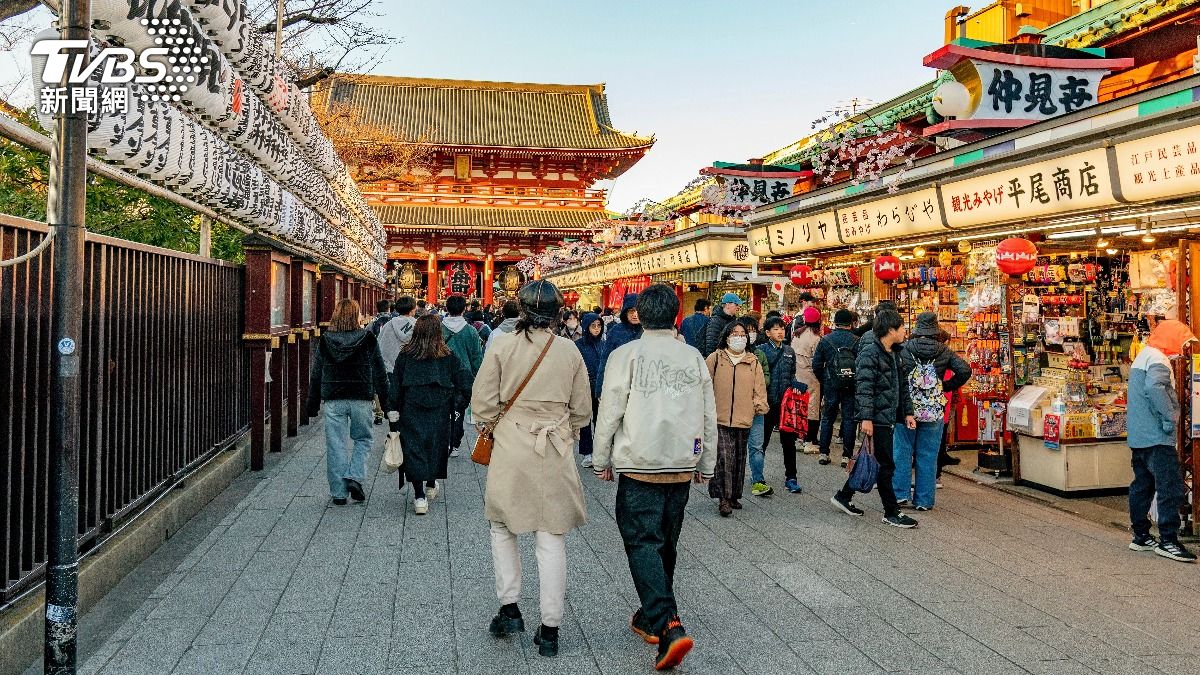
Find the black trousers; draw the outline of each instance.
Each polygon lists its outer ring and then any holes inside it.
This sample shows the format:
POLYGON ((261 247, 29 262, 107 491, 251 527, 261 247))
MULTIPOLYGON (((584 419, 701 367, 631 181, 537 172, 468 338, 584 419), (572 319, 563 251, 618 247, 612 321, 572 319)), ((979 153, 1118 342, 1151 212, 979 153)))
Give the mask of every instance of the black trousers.
POLYGON ((690 492, 690 482, 670 483, 648 483, 621 475, 618 480, 615 515, 624 544, 631 574, 640 600, 644 619, 657 635, 678 612, 673 589, 673 580, 677 556, 677 545, 690 492))
MULTIPOLYGON (((796 449, 797 445, 797 434, 780 430, 779 433, 785 468, 785 479, 793 479, 797 477, 796 449)), ((779 423, 781 415, 781 404, 773 404, 764 418, 764 434, 763 445, 764 449, 769 445, 773 430, 779 423)), ((815 425, 810 421, 810 428, 815 425)))
MULTIPOLYGON (((893 426, 884 426, 875 422, 874 427, 873 443, 874 455, 879 465, 876 485, 884 510, 885 516, 895 515, 899 513, 899 508, 893 486, 893 478, 896 469, 893 453, 893 438, 894 430, 893 426)), ((850 500, 854 493, 847 482, 836 495, 844 501, 850 500)))

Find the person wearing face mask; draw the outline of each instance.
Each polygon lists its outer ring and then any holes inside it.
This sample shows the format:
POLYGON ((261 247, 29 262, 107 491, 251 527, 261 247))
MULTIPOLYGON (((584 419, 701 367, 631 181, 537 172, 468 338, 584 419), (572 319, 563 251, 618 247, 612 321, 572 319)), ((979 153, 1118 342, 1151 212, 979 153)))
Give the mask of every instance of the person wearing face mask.
POLYGON ((753 352, 748 351, 748 332, 743 324, 731 321, 719 336, 715 350, 707 357, 706 362, 712 380, 717 413, 718 436, 717 461, 714 478, 709 484, 709 496, 718 500, 720 516, 728 517, 734 509, 740 509, 747 464, 749 432, 756 415, 765 415, 769 410, 763 366, 753 352))
POLYGON ((1185 346, 1197 339, 1188 326, 1177 320, 1159 321, 1130 367, 1127 410, 1128 426, 1127 440, 1131 450, 1134 479, 1130 486, 1128 500, 1133 536, 1129 549, 1136 551, 1152 551, 1159 556, 1182 562, 1195 563, 1197 557, 1179 542, 1180 508, 1186 494, 1179 466, 1176 443, 1181 414, 1171 360, 1180 357, 1185 346), (1155 539, 1150 533, 1151 523, 1147 513, 1156 492, 1159 538, 1155 539))
POLYGON ((585 313, 582 320, 582 336, 575 343, 583 358, 588 374, 592 397, 593 423, 580 430, 579 452, 583 457, 581 466, 588 468, 593 467, 593 434, 595 422, 598 417, 599 387, 599 373, 602 361, 605 355, 606 345, 604 338, 604 323, 598 313, 585 313))
POLYGON ((580 325, 579 317, 578 313, 573 310, 565 310, 562 316, 559 327, 555 334, 577 342, 583 335, 583 331, 580 325))

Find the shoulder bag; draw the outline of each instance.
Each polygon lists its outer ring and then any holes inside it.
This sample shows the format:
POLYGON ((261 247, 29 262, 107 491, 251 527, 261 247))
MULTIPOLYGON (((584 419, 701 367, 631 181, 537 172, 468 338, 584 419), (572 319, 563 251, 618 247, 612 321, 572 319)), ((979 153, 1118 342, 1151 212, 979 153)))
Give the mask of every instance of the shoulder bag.
POLYGON ((492 435, 492 431, 510 409, 537 370, 555 340, 555 336, 550 335, 545 346, 531 368, 514 393, 505 404, 498 415, 489 423, 484 425, 478 435, 471 457, 472 461, 478 464, 486 466, 490 464, 491 457, 494 441, 492 435))

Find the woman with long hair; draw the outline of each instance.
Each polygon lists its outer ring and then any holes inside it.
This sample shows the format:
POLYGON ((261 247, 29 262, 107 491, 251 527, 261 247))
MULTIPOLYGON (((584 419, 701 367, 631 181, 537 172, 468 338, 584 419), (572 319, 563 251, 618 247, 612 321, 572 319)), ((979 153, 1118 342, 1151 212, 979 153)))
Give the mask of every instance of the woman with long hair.
POLYGON ((437 479, 446 479, 453 412, 464 408, 471 392, 471 374, 449 349, 443 337, 441 323, 436 316, 426 315, 416 320, 411 339, 401 350, 391 376, 391 408, 399 413, 399 420, 393 424, 394 431, 399 431, 404 452, 404 463, 399 473, 400 487, 406 479, 413 484, 414 512, 421 516, 428 512, 428 502, 436 498, 438 487, 437 479))
POLYGON ((805 307, 800 317, 801 321, 793 335, 791 346, 796 356, 796 368, 795 379, 807 385, 810 395, 808 432, 801 450, 806 454, 817 454, 819 450, 819 437, 821 402, 821 393, 820 380, 816 376, 812 365, 814 356, 822 336, 821 312, 816 307, 805 307))
POLYGON ((740 321, 728 322, 718 339, 717 348, 706 360, 712 381, 717 415, 718 449, 715 476, 709 483, 709 496, 719 500, 719 514, 728 517, 734 509, 740 509, 748 457, 749 432, 755 417, 767 413, 769 409, 764 371, 758 356, 750 349, 747 329, 740 321))
POLYGON ((521 593, 521 559, 516 535, 535 531, 540 593, 541 625, 534 639, 543 657, 556 655, 566 590, 565 533, 586 523, 586 511, 574 451, 578 431, 592 421, 592 400, 588 374, 581 353, 571 341, 552 333, 564 300, 556 287, 546 279, 528 283, 518 294, 522 314, 514 332, 495 334, 474 384, 471 405, 477 424, 491 429, 494 442, 485 489, 485 514, 490 523, 496 590, 501 607, 488 629, 499 638, 525 629, 517 603, 521 593))
POLYGON ((328 329, 321 335, 313 352, 307 411, 310 417, 316 417, 323 403, 326 442, 327 476, 334 505, 346 505, 348 496, 359 502, 366 500, 363 485, 366 473, 366 460, 373 443, 374 397, 387 398, 388 379, 375 335, 364 328, 359 304, 354 299, 344 298, 336 304, 328 329), (347 459, 348 439, 352 445, 347 459))

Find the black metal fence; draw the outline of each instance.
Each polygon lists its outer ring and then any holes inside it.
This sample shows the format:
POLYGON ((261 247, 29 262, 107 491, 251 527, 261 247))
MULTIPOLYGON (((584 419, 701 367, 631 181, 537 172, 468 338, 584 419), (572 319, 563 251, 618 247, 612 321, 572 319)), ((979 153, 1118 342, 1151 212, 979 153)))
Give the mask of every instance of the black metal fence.
MULTIPOLYGON (((89 236, 86 249, 84 328, 79 344, 83 360, 79 489, 79 541, 87 548, 178 480, 244 434, 248 426, 250 361, 242 343, 244 273, 241 266, 101 236, 89 236)), ((30 261, 0 270, 0 566, 0 604, 40 579, 46 559, 47 473, 49 447, 50 345, 52 250, 30 261)), ((47 230, 43 224, 0 215, 0 259, 12 258, 36 246, 47 230)))

